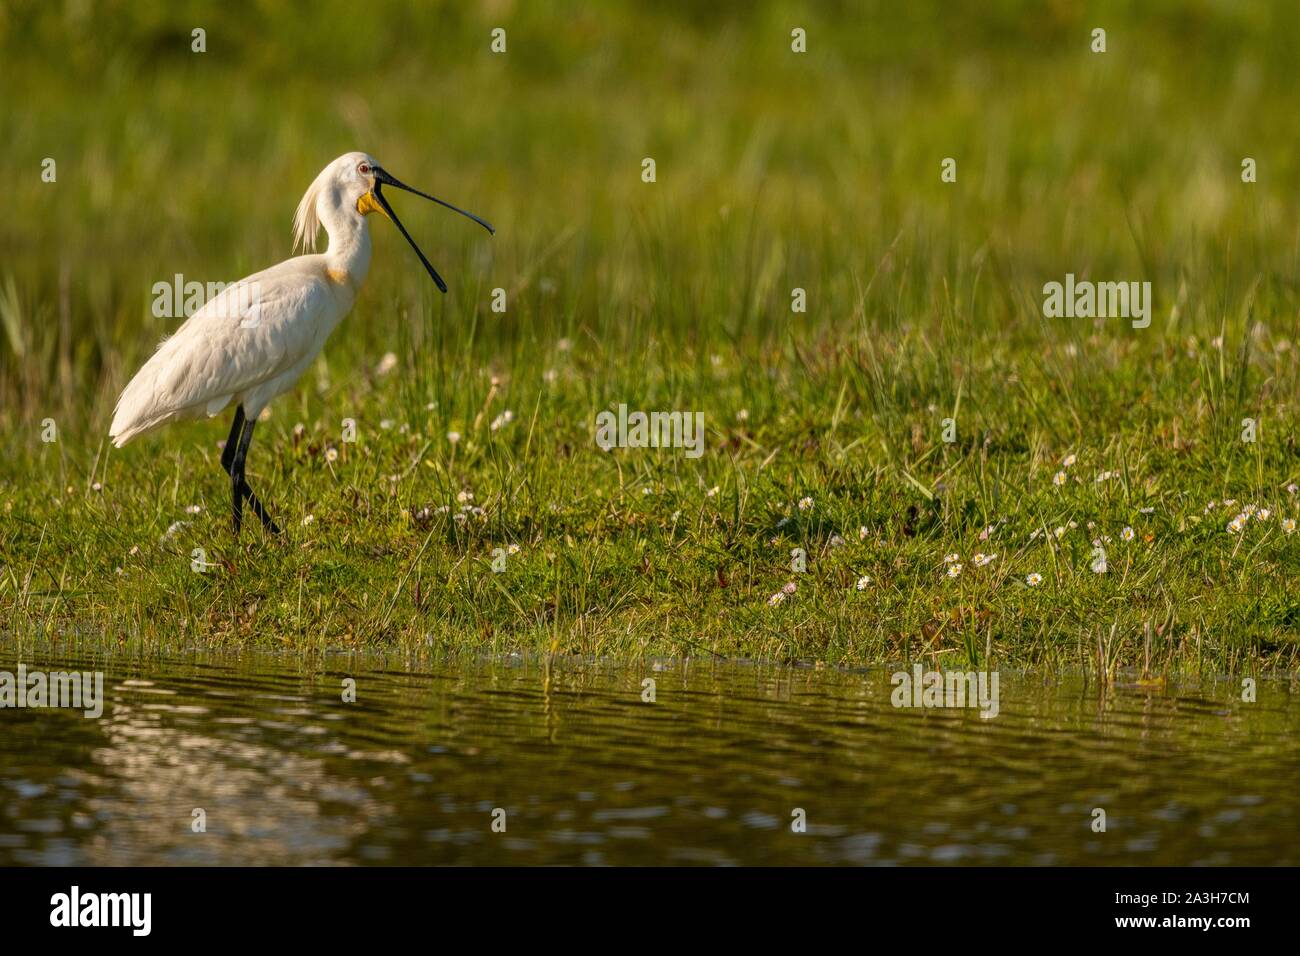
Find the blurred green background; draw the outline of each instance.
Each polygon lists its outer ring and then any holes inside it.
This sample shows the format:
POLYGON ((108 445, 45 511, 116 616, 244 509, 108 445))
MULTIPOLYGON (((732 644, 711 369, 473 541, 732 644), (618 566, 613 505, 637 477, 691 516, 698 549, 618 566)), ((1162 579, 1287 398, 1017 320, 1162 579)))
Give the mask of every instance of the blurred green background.
MULTIPOLYGON (((1257 279, 1275 307, 1273 323, 1294 321, 1297 254, 1294 66, 1300 7, 1272 2, 714 3, 256 3, 6 2, 0 5, 0 170, 8 189, 0 230, 0 296, 7 319, 0 347, 0 397, 11 425, 21 398, 105 422, 116 389, 170 326, 149 315, 150 286, 179 272, 200 280, 232 280, 288 256, 294 204, 319 169, 340 152, 364 148, 407 181, 480 213, 499 227, 490 243, 466 223, 406 196, 398 208, 453 287, 443 303, 391 229, 382 228, 370 284, 333 354, 371 356, 395 345, 405 306, 433 307, 434 321, 418 325, 458 357, 468 348, 507 363, 537 342, 587 332, 608 347, 653 352, 665 338, 677 354, 704 338, 744 344, 868 316, 875 327, 922 322, 980 296, 962 324, 1037 325, 1042 281, 1073 273, 1154 281, 1159 311, 1212 327, 1257 279), (809 314, 790 315, 789 288, 809 289, 809 314), (507 315, 488 313, 489 290, 511 292, 507 315), (1241 157, 1258 160, 1259 183, 1239 182, 1241 157), (940 183, 939 161, 958 160, 958 184, 940 183), (808 54, 791 53, 792 28, 807 30, 808 54), (641 183, 640 161, 656 158, 658 183, 641 183), (492 28, 507 30, 507 54, 490 52, 492 28), (1107 29, 1107 53, 1090 52, 1092 28, 1107 29), (40 181, 43 158, 57 160, 57 184, 40 181), (206 29, 206 53, 191 53, 192 28, 206 29)), ((1160 322, 1155 335, 1180 335, 1178 323, 1160 322)))

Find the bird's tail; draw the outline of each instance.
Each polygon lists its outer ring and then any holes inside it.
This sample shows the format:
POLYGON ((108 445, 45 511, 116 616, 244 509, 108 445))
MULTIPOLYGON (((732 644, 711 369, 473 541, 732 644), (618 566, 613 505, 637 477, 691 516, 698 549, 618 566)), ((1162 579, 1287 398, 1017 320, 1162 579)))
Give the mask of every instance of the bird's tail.
POLYGON ((157 373, 152 359, 141 368, 124 389, 116 405, 109 435, 116 447, 121 447, 134 438, 162 424, 167 418, 166 410, 159 409, 156 397, 156 383, 157 373))

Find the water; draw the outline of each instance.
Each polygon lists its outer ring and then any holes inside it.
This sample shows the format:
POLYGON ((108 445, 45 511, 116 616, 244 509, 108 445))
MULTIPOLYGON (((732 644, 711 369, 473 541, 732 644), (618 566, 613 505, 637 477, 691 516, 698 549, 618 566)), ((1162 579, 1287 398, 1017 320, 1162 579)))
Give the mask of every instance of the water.
MULTIPOLYGON (((1000 714, 986 721, 971 711, 895 709, 887 671, 849 672, 693 663, 622 667, 559 661, 552 670, 521 660, 472 664, 326 658, 312 665, 274 657, 179 657, 102 663, 107 702, 101 719, 56 709, 0 709, 0 864, 1104 864, 1298 864, 1300 777, 1294 740, 1300 712, 1292 684, 1261 681, 1256 704, 1242 703, 1237 683, 1099 692, 1095 685, 1000 675, 1000 714), (342 680, 356 679, 357 702, 342 703, 342 680), (1097 806, 1107 811, 1105 834, 1090 829, 1097 806), (656 680, 656 702, 641 701, 646 677, 656 680), (796 808, 806 813, 806 833, 792 832, 796 808), (193 833, 194 810, 205 813, 207 832, 193 833), (505 832, 492 832, 495 809, 505 810, 505 832)), ((25 657, 28 669, 95 668, 95 661, 25 657)), ((0 670, 17 671, 13 649, 0 649, 0 670)))

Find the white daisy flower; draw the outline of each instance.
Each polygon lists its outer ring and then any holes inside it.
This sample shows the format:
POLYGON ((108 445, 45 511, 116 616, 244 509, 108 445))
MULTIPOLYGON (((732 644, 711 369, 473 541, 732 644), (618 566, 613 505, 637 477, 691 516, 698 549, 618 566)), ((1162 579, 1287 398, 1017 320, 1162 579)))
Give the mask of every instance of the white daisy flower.
POLYGON ((857 580, 856 587, 857 591, 865 591, 871 582, 871 580, 869 576, 864 575, 857 580))
POLYGON ((803 497, 798 502, 798 506, 799 510, 804 511, 811 509, 814 505, 814 500, 810 497, 803 497))
POLYGON ((1031 587, 1035 587, 1042 583, 1042 575, 1036 572, 1035 572, 1029 574, 1026 578, 1026 584, 1031 587))
POLYGON ((1126 526, 1121 533, 1121 539, 1127 543, 1135 539, 1135 532, 1130 526, 1126 526))

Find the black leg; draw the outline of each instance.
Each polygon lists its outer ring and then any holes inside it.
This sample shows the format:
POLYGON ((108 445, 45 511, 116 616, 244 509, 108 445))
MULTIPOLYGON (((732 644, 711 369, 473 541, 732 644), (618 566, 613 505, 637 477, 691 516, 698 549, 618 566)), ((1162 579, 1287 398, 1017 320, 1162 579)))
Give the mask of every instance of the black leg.
POLYGON ((254 422, 246 419, 244 410, 241 404, 236 410, 230 433, 222 453, 221 462, 223 469, 232 478, 232 514, 235 533, 239 533, 242 522, 242 503, 246 499, 256 515, 270 532, 277 535, 281 532, 250 488, 244 476, 244 464, 251 437, 254 422), (236 458, 239 466, 236 471, 236 458))
MULTIPOLYGON (((242 508, 245 488, 244 471, 247 450, 251 440, 254 422, 246 420, 237 440, 229 471, 232 483, 233 519, 233 531, 238 538, 242 522, 242 508)), ((242 416, 242 410, 237 415, 242 416)))
MULTIPOLYGON (((242 521, 242 501, 247 499, 251 508, 268 531, 278 535, 281 531, 271 518, 248 484, 245 477, 245 468, 247 452, 251 442, 253 430, 256 423, 254 419, 246 419, 230 462, 229 472, 232 480, 233 517, 235 534, 238 535, 242 521)), ((237 412, 237 419, 243 417, 242 405, 237 412)), ((225 462, 223 454, 223 466, 225 462)))
POLYGON ((245 414, 241 404, 237 409, 233 420, 230 433, 222 452, 221 463, 224 471, 229 475, 231 471, 236 448, 240 438, 245 420, 245 414))

